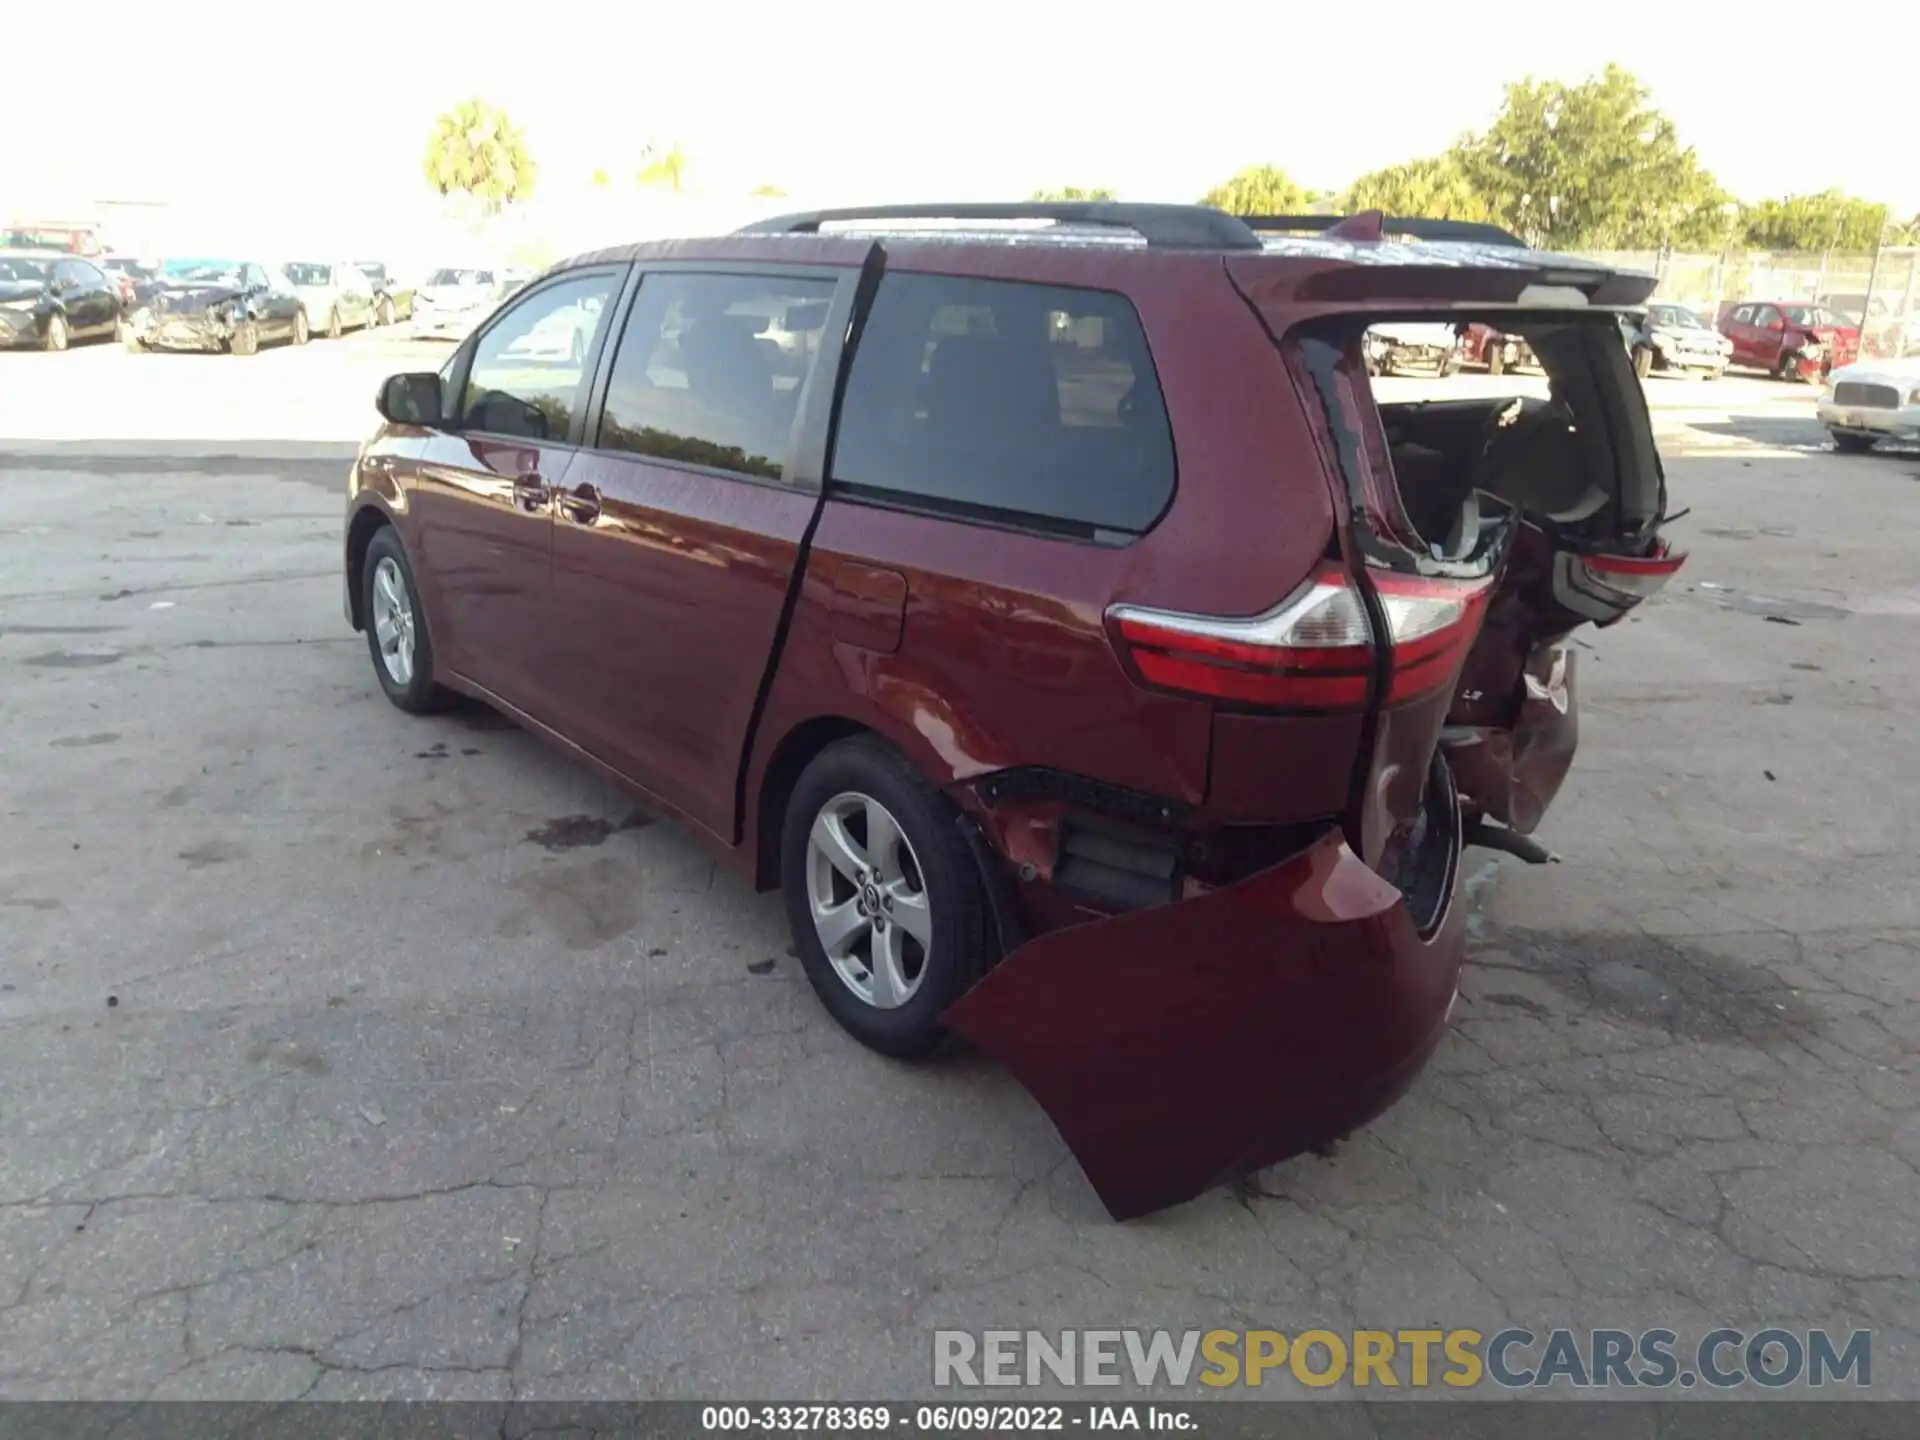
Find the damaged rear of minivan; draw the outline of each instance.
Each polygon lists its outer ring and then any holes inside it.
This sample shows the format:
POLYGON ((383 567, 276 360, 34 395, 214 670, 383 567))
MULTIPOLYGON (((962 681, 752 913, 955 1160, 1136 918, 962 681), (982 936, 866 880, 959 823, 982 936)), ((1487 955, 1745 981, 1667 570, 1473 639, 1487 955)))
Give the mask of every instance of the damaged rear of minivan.
MULTIPOLYGON (((1275 357, 1267 399, 1307 441, 1246 478, 1247 485, 1321 485, 1333 506, 1332 536, 1308 573, 1275 577, 1276 604, 1259 614, 1216 615, 1119 598, 1106 609, 1106 637, 1135 686, 1208 704, 1213 715, 1203 804, 1117 826, 1073 823, 1068 805, 1049 821, 1048 875, 1137 875, 1162 853, 1172 856, 1157 904, 1128 901, 1125 883, 1103 905, 1080 887, 1074 921, 1008 937, 1004 958, 946 1012, 945 1025, 998 1057, 1049 1112, 1111 1214, 1123 1219, 1177 1203, 1229 1178, 1336 1139, 1380 1113, 1406 1089, 1441 1039, 1456 996, 1463 951, 1462 850, 1476 844, 1537 861, 1547 854, 1533 835, 1568 772, 1578 732, 1573 632, 1620 621, 1682 564, 1661 536, 1667 491, 1644 400, 1613 315, 1644 300, 1654 281, 1501 244, 1387 241, 1374 224, 1225 257, 1222 271, 1275 357), (1443 379, 1416 395, 1391 395, 1370 376, 1374 328, 1477 324, 1523 339, 1546 374, 1533 393, 1452 394, 1443 379)), ((1006 809, 1021 799, 987 781, 972 796, 976 813, 1004 847, 1006 809)))

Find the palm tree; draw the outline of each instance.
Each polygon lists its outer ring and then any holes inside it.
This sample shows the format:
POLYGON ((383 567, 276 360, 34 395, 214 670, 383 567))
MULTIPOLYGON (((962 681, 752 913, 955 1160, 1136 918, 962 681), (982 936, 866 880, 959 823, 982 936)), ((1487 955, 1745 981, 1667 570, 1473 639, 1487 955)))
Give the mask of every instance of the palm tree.
POLYGON ((642 149, 642 166, 636 178, 641 186, 664 185, 677 194, 682 192, 688 158, 684 147, 677 141, 664 148, 651 142, 642 149))
POLYGON ((475 97, 436 117, 422 161, 427 182, 442 196, 463 197, 485 216, 496 215, 503 207, 529 198, 537 173, 520 131, 503 110, 475 97))

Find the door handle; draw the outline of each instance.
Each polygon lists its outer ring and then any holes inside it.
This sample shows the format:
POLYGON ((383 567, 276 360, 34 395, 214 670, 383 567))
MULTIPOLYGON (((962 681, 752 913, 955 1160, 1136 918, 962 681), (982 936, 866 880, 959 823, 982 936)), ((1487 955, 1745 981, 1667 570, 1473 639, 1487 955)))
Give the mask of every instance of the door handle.
POLYGON ((600 516, 602 509, 602 496, 597 487, 584 483, 569 490, 564 489, 557 491, 555 497, 561 511, 566 517, 582 524, 590 524, 600 516))
POLYGON ((513 486, 514 499, 518 507, 529 512, 536 511, 549 501, 552 491, 537 472, 530 472, 515 479, 513 486))

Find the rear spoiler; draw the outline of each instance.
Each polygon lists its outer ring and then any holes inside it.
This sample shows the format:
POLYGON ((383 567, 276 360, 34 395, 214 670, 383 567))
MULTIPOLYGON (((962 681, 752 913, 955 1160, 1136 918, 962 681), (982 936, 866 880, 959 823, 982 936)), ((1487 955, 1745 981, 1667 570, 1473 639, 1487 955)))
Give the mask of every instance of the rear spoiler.
POLYGON ((1342 239, 1377 239, 1385 235, 1399 235, 1421 240, 1445 242, 1470 242, 1526 249, 1524 240, 1499 226, 1486 223, 1417 217, 1388 217, 1376 212, 1361 212, 1350 216, 1327 214, 1255 216, 1241 218, 1255 232, 1289 232, 1325 234, 1342 239))

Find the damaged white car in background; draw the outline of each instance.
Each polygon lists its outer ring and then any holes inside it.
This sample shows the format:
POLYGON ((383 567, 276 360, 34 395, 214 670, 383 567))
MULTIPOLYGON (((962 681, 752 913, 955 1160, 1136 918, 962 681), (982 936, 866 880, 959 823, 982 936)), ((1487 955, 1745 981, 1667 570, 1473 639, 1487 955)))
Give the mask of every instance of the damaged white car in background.
POLYGON ((1920 356, 1901 359, 1862 360, 1833 370, 1816 409, 1819 422, 1829 429, 1837 449, 1844 453, 1863 453, 1884 440, 1920 441, 1920 356))

